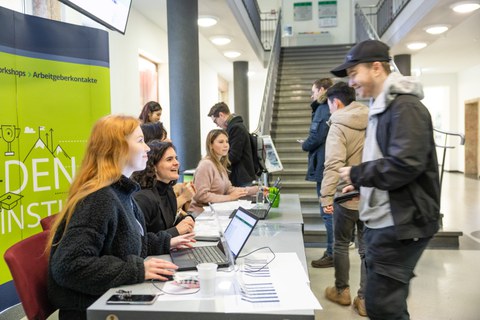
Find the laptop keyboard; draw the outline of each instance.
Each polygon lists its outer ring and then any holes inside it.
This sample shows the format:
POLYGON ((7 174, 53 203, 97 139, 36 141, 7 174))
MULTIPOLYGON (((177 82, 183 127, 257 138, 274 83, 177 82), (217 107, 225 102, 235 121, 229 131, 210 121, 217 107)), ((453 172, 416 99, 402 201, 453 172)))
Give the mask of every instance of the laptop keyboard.
POLYGON ((249 209, 250 212, 257 216, 261 216, 265 214, 266 210, 267 209, 256 209, 252 208, 254 209, 249 209))
POLYGON ((219 254, 219 253, 215 248, 217 247, 209 246, 205 246, 201 247, 197 247, 189 252, 189 257, 197 261, 197 263, 206 263, 210 262, 215 263, 221 263, 225 262, 225 260, 223 256, 219 254))

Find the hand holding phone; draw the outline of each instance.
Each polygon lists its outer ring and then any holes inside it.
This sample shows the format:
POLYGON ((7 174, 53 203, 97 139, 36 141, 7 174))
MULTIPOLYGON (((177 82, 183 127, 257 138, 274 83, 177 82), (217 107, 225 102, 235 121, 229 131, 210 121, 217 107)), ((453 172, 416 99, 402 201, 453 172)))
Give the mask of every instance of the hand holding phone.
POLYGON ((343 193, 338 196, 334 198, 334 202, 339 203, 341 203, 352 199, 360 196, 360 194, 358 190, 354 190, 346 193, 343 193))

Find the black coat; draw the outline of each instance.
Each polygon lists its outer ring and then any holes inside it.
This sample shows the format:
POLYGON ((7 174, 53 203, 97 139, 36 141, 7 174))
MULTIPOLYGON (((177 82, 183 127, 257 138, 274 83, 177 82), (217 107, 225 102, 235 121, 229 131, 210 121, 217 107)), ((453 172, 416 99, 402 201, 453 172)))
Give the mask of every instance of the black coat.
POLYGON ((354 184, 388 191, 391 210, 398 239, 406 239, 431 237, 439 230, 440 189, 438 167, 431 117, 425 106, 413 95, 402 94, 398 96, 384 112, 378 115, 378 122, 376 134, 376 139, 384 157, 373 161, 364 162, 358 166, 352 167, 350 175, 351 179, 354 184))
POLYGON ((230 148, 228 156, 231 163, 231 167, 230 180, 233 186, 242 186, 251 182, 256 179, 254 167, 249 133, 243 122, 242 116, 234 115, 232 119, 228 123, 226 130, 229 136, 229 140, 230 148))

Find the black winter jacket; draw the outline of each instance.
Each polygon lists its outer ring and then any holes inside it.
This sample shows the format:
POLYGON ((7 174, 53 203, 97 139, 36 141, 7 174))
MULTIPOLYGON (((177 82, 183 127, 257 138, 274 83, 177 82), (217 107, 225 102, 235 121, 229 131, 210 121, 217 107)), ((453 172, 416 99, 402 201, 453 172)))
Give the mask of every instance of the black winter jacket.
POLYGON ((321 103, 314 101, 311 104, 312 112, 310 129, 308 138, 303 142, 302 147, 303 151, 308 151, 308 166, 306 176, 306 181, 315 181, 321 183, 323 176, 325 157, 325 144, 329 129, 327 122, 331 115, 327 102, 321 103))
POLYGON ((389 191, 390 206, 398 239, 424 238, 433 236, 439 228, 440 189, 438 167, 431 117, 425 106, 414 95, 402 94, 396 97, 388 108, 382 113, 377 115, 378 119, 376 138, 384 158, 372 161, 365 162, 357 166, 352 167, 350 175, 353 184, 389 191))
POLYGON ((52 247, 49 264, 48 287, 49 299, 53 305, 64 311, 69 312, 71 318, 81 319, 86 317, 86 309, 96 300, 110 288, 125 285, 139 283, 145 281, 144 258, 150 255, 157 255, 169 253, 171 235, 165 232, 155 234, 146 232, 143 215, 132 198, 132 193, 140 189, 138 184, 123 176, 120 180, 89 195, 78 204, 64 233, 64 225, 59 226, 53 241, 59 244, 52 247))

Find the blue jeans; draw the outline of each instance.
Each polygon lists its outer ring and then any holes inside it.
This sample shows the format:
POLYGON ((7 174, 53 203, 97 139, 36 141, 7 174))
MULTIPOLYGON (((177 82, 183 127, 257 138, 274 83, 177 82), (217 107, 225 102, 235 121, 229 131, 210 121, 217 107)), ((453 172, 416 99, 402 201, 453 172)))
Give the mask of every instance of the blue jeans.
POLYGON ((361 258, 360 279, 360 287, 358 291, 358 297, 364 297, 364 290, 366 278, 365 257, 365 247, 363 239, 363 232, 364 224, 359 218, 359 214, 358 210, 351 210, 343 207, 337 204, 334 204, 334 235, 335 239, 334 248, 335 286, 339 289, 343 289, 350 286, 349 281, 350 260, 349 259, 349 245, 352 238, 352 233, 357 226, 357 232, 358 252, 361 258))
MULTIPOLYGON (((326 228, 327 238, 327 245, 326 252, 328 256, 332 257, 333 255, 334 231, 333 233, 333 215, 324 213, 323 208, 320 203, 320 214, 324 222, 325 228, 326 228)), ((317 194, 319 198, 321 194, 321 192, 320 194, 321 186, 321 182, 317 182, 317 194)))
POLYGON ((393 226, 384 228, 376 229, 364 228, 364 237, 367 248, 365 258, 367 270, 367 281, 365 291, 365 302, 368 316, 372 320, 381 320, 385 319, 394 320, 406 320, 410 319, 406 302, 409 292, 409 285, 411 280, 414 276, 414 269, 418 261, 431 238, 427 238, 398 240, 393 226))

